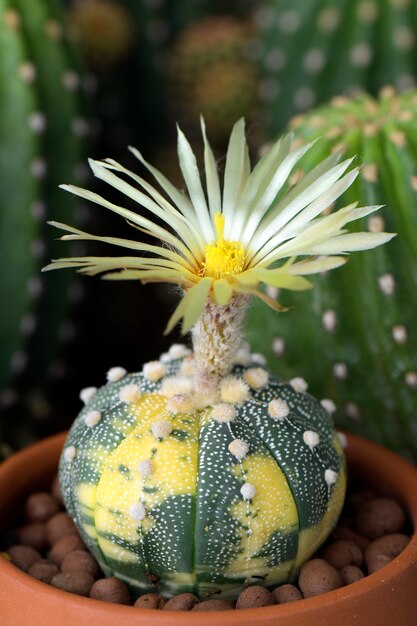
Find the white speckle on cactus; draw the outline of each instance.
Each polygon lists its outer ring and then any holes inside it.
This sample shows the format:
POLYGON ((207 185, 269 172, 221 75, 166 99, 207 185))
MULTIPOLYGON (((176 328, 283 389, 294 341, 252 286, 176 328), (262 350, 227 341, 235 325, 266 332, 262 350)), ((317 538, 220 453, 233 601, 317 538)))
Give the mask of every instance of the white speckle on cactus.
POLYGON ((382 274, 378 279, 379 288, 381 289, 382 293, 388 296, 393 296, 395 289, 395 280, 393 274, 382 274))
POLYGON ((322 321, 324 329, 329 332, 333 332, 335 330, 337 323, 337 315, 335 311, 333 310, 326 310, 322 315, 322 321))
POLYGON ((86 404, 90 401, 97 391, 97 387, 91 386, 89 387, 83 388, 80 392, 79 397, 81 401, 85 404, 86 404))
POLYGON ((72 120, 71 125, 72 130, 73 134, 77 137, 84 137, 88 135, 89 131, 89 126, 88 121, 81 117, 77 117, 72 120))
POLYGON ((144 459, 146 460, 141 461, 138 466, 138 470, 144 479, 148 477, 153 473, 154 469, 154 467, 152 461, 148 459, 144 459))
POLYGON ((347 446, 347 438, 345 434, 341 432, 337 432, 337 436, 342 447, 342 448, 346 448, 347 446))
POLYGON ((287 55, 284 49, 278 48, 273 48, 265 55, 264 62, 266 68, 272 71, 279 71, 284 68, 287 61, 287 55))
POLYGON ((356 9, 357 17, 360 22, 366 23, 370 23, 376 20, 378 16, 379 11, 377 3, 375 0, 364 0, 358 4, 356 9))
POLYGON ((193 381, 189 377, 181 375, 178 375, 165 378, 161 386, 160 393, 169 399, 176 395, 183 394, 188 394, 192 393, 193 389, 193 381))
POLYGON ((240 492, 244 500, 251 500, 256 494, 256 489, 251 483, 247 482, 242 485, 240 492))
POLYGON ((298 13, 294 10, 287 10, 280 15, 278 21, 278 26, 283 32, 288 33, 293 33, 297 31, 299 27, 300 23, 300 17, 298 13))
POLYGON ((240 404, 249 398, 249 388, 247 384, 240 378, 233 376, 228 376, 221 381, 220 388, 220 395, 222 400, 227 403, 234 404, 240 404))
POLYGON ((44 241, 41 239, 33 239, 30 245, 30 249, 31 253, 35 259, 42 259, 45 253, 45 249, 46 249, 44 241))
POLYGON ((159 361, 152 361, 147 363, 143 367, 143 374, 146 379, 152 382, 156 382, 163 378, 167 374, 167 369, 165 365, 159 361))
POLYGON ((168 399, 166 406, 167 410, 174 414, 185 413, 190 412, 194 409, 194 404, 191 396, 187 394, 177 394, 168 399))
MULTIPOLYGON (((368 182, 372 183, 376 183, 378 179, 378 168, 376 164, 372 163, 368 163, 362 167, 362 175, 364 179, 368 182)), ((368 224, 369 222, 371 220, 368 220, 368 224)), ((374 216, 372 217, 376 217, 378 216, 374 216)))
POLYGON ((151 430, 153 435, 158 439, 160 439, 168 436, 173 431, 172 425, 169 421, 165 420, 158 420, 151 424, 151 430))
POLYGON ((223 423, 228 423, 233 421, 236 419, 237 415, 236 409, 230 404, 220 403, 221 404, 214 405, 211 414, 211 418, 218 422, 223 423))
POLYGON ((35 315, 31 313, 27 313, 22 319, 20 323, 20 330, 24 336, 30 336, 34 331, 36 327, 37 323, 35 315))
POLYGON ((251 361, 251 356, 249 350, 245 348, 241 348, 237 353, 235 358, 234 359, 234 363, 238 365, 246 366, 250 365, 251 361))
POLYGON ((266 366, 267 362, 265 356, 259 353, 252 353, 251 356, 251 360, 252 362, 261 366, 266 366))
POLYGON ((305 69, 308 73, 313 74, 320 72, 323 68, 325 64, 326 60, 325 54, 322 49, 317 48, 313 48, 308 51, 305 55, 303 61, 303 65, 305 69))
POLYGON ((261 389, 265 387, 268 383, 269 378, 269 374, 266 369, 258 368, 249 368, 244 374, 243 378, 248 385, 253 389, 261 389))
POLYGON ((326 482, 329 487, 333 485, 336 481, 338 476, 338 473, 332 469, 329 468, 325 470, 324 477, 326 482))
POLYGON ((139 522, 143 521, 143 520, 146 516, 146 510, 144 505, 140 502, 139 502, 132 505, 129 510, 130 515, 132 519, 139 522))
POLYGON ((246 534, 248 536, 252 535, 253 531, 253 529, 249 529, 251 528, 247 529, 246 534))
POLYGON ((45 219, 46 215, 46 208, 45 203, 41 200, 35 200, 37 201, 33 202, 30 208, 30 212, 32 216, 33 217, 37 220, 40 221, 45 219))
POLYGON ((18 350, 12 354, 10 362, 10 367, 13 373, 18 374, 22 372, 26 368, 28 361, 28 354, 22 350, 18 350))
POLYGON ((259 82, 258 90, 259 98, 263 101, 267 102, 271 101, 275 99, 279 96, 280 92, 280 85, 274 78, 268 78, 263 80, 259 82))
POLYGON ((333 7, 328 7, 321 11, 318 17, 317 23, 320 30, 327 32, 331 32, 335 30, 339 24, 340 20, 340 12, 337 8, 333 7))
POLYGON ((417 388, 417 372, 414 371, 410 371, 405 374, 405 378, 406 384, 410 387, 414 389, 417 388))
POLYGON ((407 341, 407 330, 405 326, 401 325, 397 325, 392 328, 392 335, 395 342, 401 345, 406 343, 407 341))
POLYGON ((56 41, 61 39, 63 34, 61 24, 57 20, 53 19, 49 19, 45 22, 44 29, 45 27, 45 32, 50 39, 56 41))
POLYGON ((367 67, 370 63, 373 56, 373 52, 371 47, 368 43, 362 42, 357 42, 352 48, 349 55, 351 63, 354 67, 363 68, 367 67))
POLYGON ((345 405, 344 409, 347 416, 353 419, 359 419, 360 415, 360 413, 358 405, 354 402, 349 402, 345 405))
POLYGON ((71 70, 66 70, 62 76, 62 83, 67 90, 70 91, 74 91, 78 88, 79 84, 79 78, 78 76, 75 72, 71 70))
POLYGON ((333 368, 333 372, 335 377, 340 380, 346 380, 348 373, 347 369, 347 365, 344 363, 339 362, 339 363, 334 364, 333 368))
POLYGON ((27 285, 27 290, 30 296, 34 298, 37 298, 42 294, 43 290, 43 284, 42 279, 38 276, 33 276, 28 280, 27 285))
POLYGON ((394 130, 396 131, 393 131, 389 134, 389 138, 392 142, 395 145, 399 147, 404 147, 406 144, 406 137, 405 133, 399 130, 394 130))
POLYGON ((184 359, 181 363, 180 368, 180 373, 185 376, 193 376, 195 372, 195 359, 191 356, 185 358, 184 359))
POLYGON ((91 428, 95 426, 101 421, 101 417, 102 417, 100 412, 96 410, 93 410, 84 415, 84 421, 87 426, 91 428))
POLYGON ((35 80, 36 76, 36 69, 33 63, 29 62, 30 61, 25 61, 20 64, 18 70, 19 74, 23 81, 29 84, 35 80))
POLYGON ((30 128, 34 133, 39 134, 43 133, 46 128, 46 118, 44 114, 38 111, 35 111, 29 115, 28 120, 28 124, 30 128))
POLYGON ((191 350, 184 345, 182 344, 173 344, 169 349, 169 354, 172 359, 176 359, 183 358, 191 354, 191 350))
POLYGON ((275 399, 270 401, 268 405, 268 413, 271 418, 278 420, 282 420, 286 418, 289 414, 290 410, 288 405, 286 401, 281 399, 275 399))
POLYGON ((275 337, 273 341, 272 346, 273 352, 278 356, 280 356, 284 354, 285 350, 285 340, 281 337, 275 337))
POLYGON ((402 51, 406 52, 410 50, 414 47, 416 38, 413 29, 406 25, 402 25, 393 31, 393 42, 396 47, 402 51))
POLYGON ((304 110, 308 108, 313 105, 316 99, 316 96, 314 92, 311 88, 306 86, 302 86, 295 91, 294 98, 294 103, 298 110, 304 110))
POLYGON ((7 27, 11 29, 15 30, 20 27, 21 21, 19 13, 14 9, 10 8, 8 8, 4 11, 3 16, 4 22, 7 27))
POLYGON ((321 405, 329 415, 331 415, 335 412, 337 407, 336 406, 334 402, 330 399, 325 398, 327 399, 322 399, 320 402, 321 405))
POLYGON ((411 177, 410 182, 411 186, 414 191, 417 191, 417 175, 415 175, 411 177))
POLYGON ((310 430, 306 430, 303 434, 303 440, 306 445, 312 450, 320 443, 320 438, 318 433, 314 431, 310 430))
POLYGON ((34 178, 38 179, 42 179, 46 175, 47 169, 47 165, 44 159, 40 158, 36 158, 31 162, 30 167, 30 171, 34 178))
POLYGON ((75 457, 76 453, 76 448, 72 445, 71 445, 64 449, 64 459, 69 463, 71 463, 75 457))
POLYGON ((301 377, 295 377, 289 381, 289 383, 293 389, 297 392, 302 393, 306 392, 308 387, 308 383, 301 377))
POLYGON ((124 368, 117 366, 116 366, 109 369, 106 375, 106 378, 108 382, 117 382, 126 376, 127 372, 124 368))
POLYGON ((246 456, 249 450, 249 446, 248 443, 241 439, 235 439, 231 441, 228 447, 229 452, 233 455, 240 461, 246 456))
POLYGON ((123 387, 119 392, 119 398, 122 402, 129 403, 136 402, 140 399, 142 394, 140 389, 138 385, 134 384, 128 384, 123 387))
POLYGON ((380 216, 371 216, 368 220, 368 228, 370 232, 376 233, 383 232, 385 229, 385 220, 380 216))

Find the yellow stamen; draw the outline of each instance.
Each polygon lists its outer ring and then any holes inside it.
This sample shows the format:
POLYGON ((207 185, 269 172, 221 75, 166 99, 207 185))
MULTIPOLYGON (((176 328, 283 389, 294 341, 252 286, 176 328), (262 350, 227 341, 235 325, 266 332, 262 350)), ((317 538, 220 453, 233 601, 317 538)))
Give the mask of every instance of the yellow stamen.
POLYGON ((216 231, 217 239, 216 243, 205 245, 205 260, 202 265, 202 275, 211 277, 215 279, 223 278, 229 275, 235 275, 243 271, 245 263, 245 252, 241 244, 238 242, 223 239, 225 221, 224 214, 216 213, 214 216, 214 223, 216 231))

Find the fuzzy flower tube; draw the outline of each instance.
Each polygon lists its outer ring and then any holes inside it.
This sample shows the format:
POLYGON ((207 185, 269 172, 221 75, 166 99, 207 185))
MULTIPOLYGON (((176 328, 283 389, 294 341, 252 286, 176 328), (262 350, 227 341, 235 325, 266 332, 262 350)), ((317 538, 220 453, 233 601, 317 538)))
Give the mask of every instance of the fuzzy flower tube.
POLYGON ((135 149, 131 150, 155 178, 162 192, 114 161, 90 162, 95 175, 138 203, 147 213, 129 211, 91 192, 68 185, 65 189, 123 216, 132 225, 158 239, 155 244, 92 235, 68 226, 53 223, 68 233, 62 239, 102 241, 135 251, 139 256, 71 258, 54 261, 48 268, 78 267, 85 274, 103 273, 106 279, 169 282, 179 285, 185 293, 167 326, 168 333, 181 319, 184 334, 191 330, 193 348, 175 344, 157 360, 144 365, 141 372, 131 374, 116 366, 107 373, 107 384, 100 389, 88 388, 80 393, 85 406, 72 427, 60 463, 60 477, 65 504, 106 575, 117 575, 137 593, 155 591, 167 597, 187 591, 206 597, 236 597, 244 587, 253 584, 272 586, 292 580, 301 564, 318 548, 334 526, 343 504, 346 477, 341 438, 335 433, 327 401, 318 402, 307 393, 307 383, 300 377, 281 382, 267 371, 263 357, 250 351, 242 336, 242 322, 251 297, 258 297, 277 310, 283 308, 263 292, 262 284, 297 291, 311 287, 306 275, 336 268, 344 263, 348 252, 378 246, 394 236, 387 233, 349 233, 344 229, 348 223, 380 208, 351 205, 331 214, 329 207, 356 180, 358 168, 351 169, 352 158, 340 163, 336 154, 319 164, 299 182, 291 186, 291 172, 311 146, 292 149, 290 136, 274 143, 251 172, 243 119, 232 129, 222 186, 203 123, 205 191, 192 149, 182 132, 178 130, 178 155, 188 194, 180 192, 135 149))

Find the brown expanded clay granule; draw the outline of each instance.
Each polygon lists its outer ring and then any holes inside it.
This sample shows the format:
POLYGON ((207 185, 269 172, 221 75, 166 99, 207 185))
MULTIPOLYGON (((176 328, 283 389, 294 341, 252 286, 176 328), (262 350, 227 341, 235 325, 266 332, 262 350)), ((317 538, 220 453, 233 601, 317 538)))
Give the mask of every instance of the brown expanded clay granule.
POLYGON ((339 540, 330 544, 323 550, 322 555, 323 558, 334 567, 339 570, 348 565, 352 565, 361 566, 363 562, 363 554, 361 549, 354 542, 347 540, 339 540))
POLYGON ((230 600, 224 599, 210 599, 212 600, 207 600, 195 605, 192 610, 201 612, 206 611, 215 611, 230 610, 234 610, 235 606, 234 602, 230 600))
POLYGON ((342 576, 338 570, 323 559, 312 559, 304 564, 300 570, 299 581, 299 586, 305 598, 328 592, 343 586, 343 580, 342 576))
POLYGON ((358 567, 354 565, 348 565, 340 569, 340 573, 343 579, 345 585, 349 585, 362 579, 365 575, 362 570, 358 567))
POLYGON ((274 598, 271 592, 267 589, 263 587, 259 586, 250 586, 243 591, 239 596, 236 602, 236 609, 253 608, 258 607, 262 607, 271 605, 275 604, 274 598))
POLYGON ((83 596, 88 597, 91 589, 95 581, 93 577, 86 572, 76 571, 78 572, 59 573, 53 577, 50 584, 55 587, 68 592, 83 596))
POLYGON ((401 506, 394 500, 390 498, 376 498, 362 504, 357 511, 354 524, 357 532, 371 539, 375 539, 387 534, 399 533, 404 527, 406 520, 405 514, 401 506))
POLYGON ((95 583, 92 577, 94 583, 91 588, 90 593, 90 597, 94 599, 117 604, 130 605, 131 603, 131 599, 129 590, 125 583, 115 577, 98 579, 95 583))
POLYGON ((28 522, 44 522, 48 520, 60 510, 60 503, 50 494, 46 492, 39 492, 31 495, 27 500, 25 506, 25 517, 28 522))
POLYGON ((53 545, 50 551, 49 556, 50 561, 57 565, 61 567, 62 563, 66 556, 74 551, 79 550, 85 550, 85 545, 81 538, 78 534, 73 534, 71 535, 67 535, 57 540, 53 545))
POLYGON ((162 609, 167 601, 159 595, 153 593, 149 593, 141 596, 136 600, 133 606, 138 608, 157 609, 162 609))
POLYGON ((302 594, 298 587, 294 585, 290 584, 283 584, 272 591, 273 598, 277 604, 283 604, 299 600, 303 598, 302 594))
POLYGON ((195 605, 199 603, 199 599, 193 594, 189 593, 184 593, 173 597, 168 600, 162 610, 173 611, 189 611, 193 609, 195 605))
POLYGON ((36 522, 20 527, 16 532, 16 537, 19 543, 23 545, 29 546, 39 551, 46 549, 48 545, 46 530, 46 524, 42 522, 36 522))
POLYGON ((46 528, 47 537, 48 541, 51 546, 57 542, 61 538, 68 535, 74 534, 78 535, 78 531, 76 525, 68 514, 64 512, 59 512, 48 520, 46 528))
POLYGON ((365 553, 365 560, 368 572, 370 574, 380 569, 391 561, 403 551, 411 539, 406 535, 397 533, 383 536, 370 543, 365 553))
POLYGON ((31 576, 45 583, 49 584, 54 577, 59 573, 59 568, 55 565, 51 563, 44 559, 36 562, 28 569, 27 573, 31 576))
POLYGON ((20 569, 26 573, 32 565, 37 561, 41 560, 41 556, 39 552, 32 548, 28 546, 20 545, 14 545, 7 550, 7 554, 8 554, 13 564, 20 569))
POLYGON ((97 578, 100 572, 100 570, 96 561, 92 556, 92 555, 84 550, 75 550, 75 551, 68 553, 62 561, 61 570, 62 572, 79 571, 87 572, 95 578, 97 578))

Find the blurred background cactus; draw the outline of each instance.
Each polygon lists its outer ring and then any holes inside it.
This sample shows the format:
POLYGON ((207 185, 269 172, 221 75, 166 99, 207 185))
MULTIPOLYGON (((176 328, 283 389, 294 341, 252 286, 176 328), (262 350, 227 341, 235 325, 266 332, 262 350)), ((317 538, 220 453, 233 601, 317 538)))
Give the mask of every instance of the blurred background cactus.
POLYGON ((358 155, 364 174, 341 199, 342 205, 357 200, 362 204, 386 203, 379 216, 369 218, 362 226, 373 232, 387 229, 399 233, 391 245, 370 252, 357 254, 344 268, 320 278, 313 293, 304 295, 302 300, 296 295, 284 295, 283 303, 294 309, 290 315, 275 316, 266 308, 253 304, 248 328, 252 345, 267 356, 271 367, 284 378, 300 371, 310 383, 313 395, 331 400, 334 404, 336 423, 373 438, 417 460, 417 330, 415 322, 417 297, 417 90, 398 96, 391 87, 382 91, 379 101, 363 94, 350 100, 339 96, 331 104, 294 119, 291 124, 295 134, 295 141, 301 144, 321 138, 304 160, 302 168, 294 173, 294 180, 335 150, 344 150, 345 157, 358 155))

